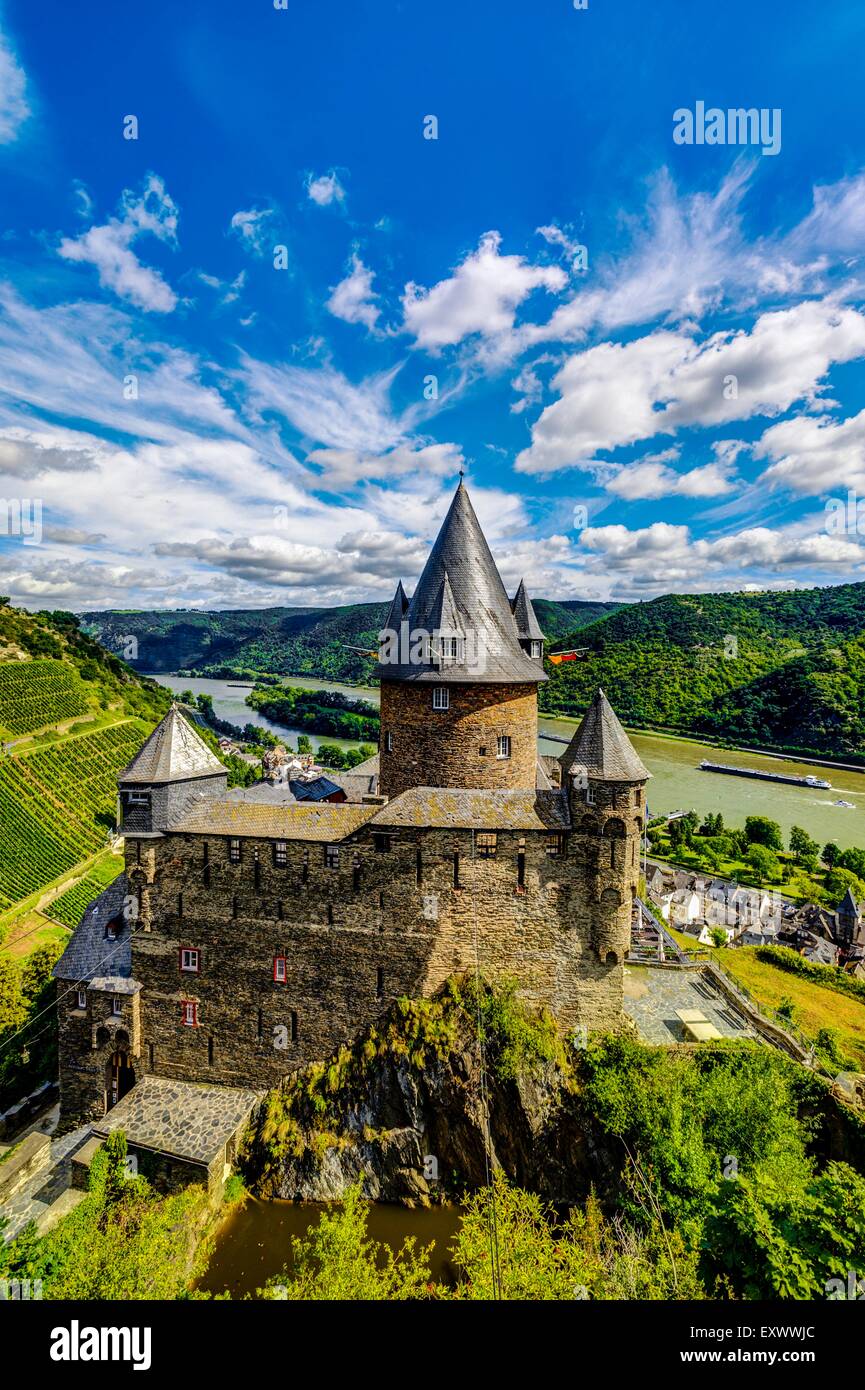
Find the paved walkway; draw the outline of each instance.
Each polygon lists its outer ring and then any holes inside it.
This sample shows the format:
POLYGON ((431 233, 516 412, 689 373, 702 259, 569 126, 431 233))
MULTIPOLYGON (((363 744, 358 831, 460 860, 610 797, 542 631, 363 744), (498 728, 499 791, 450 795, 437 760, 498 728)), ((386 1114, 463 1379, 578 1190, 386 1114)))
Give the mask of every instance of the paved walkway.
POLYGON ((32 1177, 0 1211, 9 1224, 3 1229, 3 1236, 7 1241, 15 1237, 30 1220, 36 1221, 42 1234, 86 1195, 70 1187, 71 1155, 90 1137, 91 1127, 87 1125, 51 1141, 51 1162, 32 1177))
POLYGON ((700 1010, 724 1037, 755 1038, 759 1036, 752 1028, 746 1016, 722 994, 704 973, 696 970, 666 969, 648 966, 625 965, 625 1010, 634 1020, 641 1038, 648 1043, 671 1044, 686 1041, 676 1010, 700 1010))

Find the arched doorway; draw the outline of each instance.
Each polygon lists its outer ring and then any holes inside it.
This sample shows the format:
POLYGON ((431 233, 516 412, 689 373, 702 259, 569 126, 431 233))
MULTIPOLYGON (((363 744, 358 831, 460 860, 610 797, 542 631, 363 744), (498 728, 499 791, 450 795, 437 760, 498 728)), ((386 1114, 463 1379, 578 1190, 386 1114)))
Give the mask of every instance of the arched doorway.
POLYGON ((120 1100, 125 1096, 135 1083, 135 1073, 128 1054, 124 1051, 117 1050, 110 1057, 106 1065, 106 1111, 111 1109, 120 1100))

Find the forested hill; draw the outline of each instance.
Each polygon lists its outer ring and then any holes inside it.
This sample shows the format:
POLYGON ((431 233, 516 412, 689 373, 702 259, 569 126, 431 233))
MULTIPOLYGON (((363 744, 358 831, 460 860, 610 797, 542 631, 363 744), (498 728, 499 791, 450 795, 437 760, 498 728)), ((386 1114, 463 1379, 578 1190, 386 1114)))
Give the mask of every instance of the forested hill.
POLYGON ((557 666, 547 663, 551 680, 541 690, 541 707, 548 712, 584 709, 597 685, 602 686, 625 724, 707 734, 735 742, 843 757, 865 756, 865 583, 777 593, 673 595, 630 606, 561 638, 552 648, 587 647, 584 660, 557 666))
MULTIPOLYGON (((149 672, 195 671, 205 674, 229 677, 253 672, 289 675, 310 675, 344 681, 365 682, 370 678, 371 662, 350 647, 375 648, 377 635, 386 620, 389 603, 324 608, 276 608, 256 610, 203 612, 194 611, 148 612, 112 611, 82 613, 81 624, 109 650, 129 653, 129 660, 139 670, 149 672)), ((573 601, 561 603, 538 599, 534 606, 548 639, 553 640, 620 607, 616 604, 573 601)))

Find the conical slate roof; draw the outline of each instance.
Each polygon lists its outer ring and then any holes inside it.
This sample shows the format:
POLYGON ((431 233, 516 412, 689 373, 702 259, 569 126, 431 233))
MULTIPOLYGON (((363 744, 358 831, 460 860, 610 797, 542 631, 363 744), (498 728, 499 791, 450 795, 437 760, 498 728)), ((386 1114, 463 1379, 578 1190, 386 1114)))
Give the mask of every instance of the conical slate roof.
POLYGON ((156 784, 187 780, 219 774, 226 775, 226 768, 215 756, 184 717, 175 703, 170 709, 131 762, 118 776, 119 783, 156 784))
POLYGON ((519 639, 524 640, 544 640, 544 634, 541 629, 525 586, 525 582, 522 578, 512 603, 512 609, 517 626, 519 639))
POLYGON ((598 689, 571 742, 560 760, 564 775, 576 769, 585 769, 588 777, 606 781, 641 782, 652 776, 641 761, 603 691, 598 689))
POLYGON ((401 622, 407 610, 409 602, 400 579, 384 625, 385 630, 399 632, 401 622))
MULTIPOLYGON (((520 648, 517 624, 503 584, 464 485, 460 482, 405 615, 410 632, 435 632, 444 597, 450 589, 451 618, 459 619, 457 630, 465 634, 464 659, 448 662, 445 673, 447 681, 470 682, 538 683, 546 679, 544 671, 520 648)), ((407 661, 380 663, 376 672, 381 679, 440 683, 443 673, 433 661, 426 665, 407 661)))
POLYGON ((455 635, 464 633, 464 625, 456 605, 447 572, 446 570, 435 600, 428 616, 430 632, 439 632, 445 635, 455 635))
POLYGON ((859 911, 858 904, 855 897, 852 892, 849 886, 837 909, 840 914, 845 915, 852 915, 858 917, 859 911))

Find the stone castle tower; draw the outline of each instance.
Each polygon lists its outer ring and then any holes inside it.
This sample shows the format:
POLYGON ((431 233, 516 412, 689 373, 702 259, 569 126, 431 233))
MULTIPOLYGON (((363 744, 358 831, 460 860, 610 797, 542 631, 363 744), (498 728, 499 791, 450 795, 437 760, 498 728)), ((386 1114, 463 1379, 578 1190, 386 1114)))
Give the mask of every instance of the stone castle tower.
POLYGON ((623 977, 645 816, 644 783, 649 776, 602 691, 596 695, 561 759, 537 756, 537 691, 543 679, 543 635, 523 583, 509 600, 462 482, 410 601, 399 584, 380 643, 381 754, 341 778, 346 802, 311 805, 269 780, 227 791, 225 770, 178 708, 173 707, 118 779, 127 870, 89 907, 58 965, 62 1121, 65 1127, 102 1116, 145 1076, 179 1087, 204 1081, 226 1088, 273 1087, 293 1068, 319 1060, 375 1022, 398 998, 431 995, 453 974, 479 969, 489 978, 516 977, 526 998, 553 1011, 564 1028, 609 1029, 623 1024, 623 977))
POLYGON ((410 602, 399 583, 382 635, 378 673, 381 692, 380 792, 390 798, 414 786, 508 790, 535 788, 537 761, 537 687, 546 678, 543 667, 543 636, 522 582, 511 604, 464 485, 461 481, 410 602))

